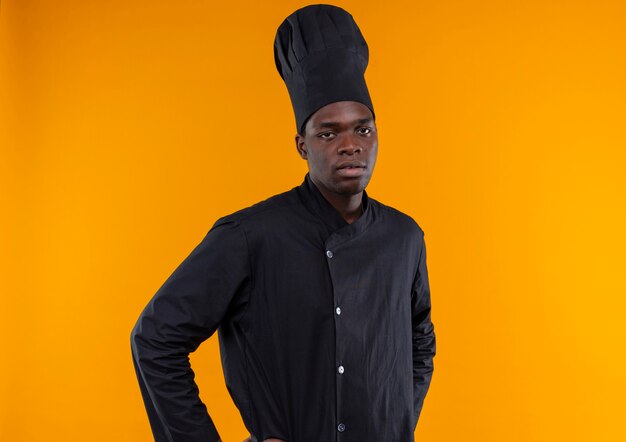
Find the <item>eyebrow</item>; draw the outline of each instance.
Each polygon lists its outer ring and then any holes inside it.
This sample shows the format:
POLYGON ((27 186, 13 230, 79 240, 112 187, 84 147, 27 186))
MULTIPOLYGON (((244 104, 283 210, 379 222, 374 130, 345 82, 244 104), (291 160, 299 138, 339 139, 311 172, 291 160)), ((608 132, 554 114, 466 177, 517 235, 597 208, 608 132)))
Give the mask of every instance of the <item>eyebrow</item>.
MULTIPOLYGON (((327 121, 323 121, 318 124, 318 127, 322 128, 326 127, 331 128, 340 127, 342 124, 339 122, 327 121)), ((358 119, 351 122, 352 125, 363 124, 374 121, 372 117, 368 117, 366 118, 358 119)))

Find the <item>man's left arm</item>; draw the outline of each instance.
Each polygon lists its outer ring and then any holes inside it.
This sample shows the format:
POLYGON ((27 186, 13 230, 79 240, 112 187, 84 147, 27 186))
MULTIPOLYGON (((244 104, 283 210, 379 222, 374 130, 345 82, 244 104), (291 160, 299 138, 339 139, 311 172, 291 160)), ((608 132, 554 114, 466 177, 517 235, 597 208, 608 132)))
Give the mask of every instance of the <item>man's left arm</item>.
POLYGON ((424 238, 424 233, 422 230, 421 235, 420 255, 418 262, 418 266, 413 285, 411 298, 412 312, 412 336, 413 358, 414 398, 414 423, 416 428, 425 398, 429 388, 434 368, 433 359, 436 353, 436 339, 433 324, 431 320, 431 306, 430 291, 426 259, 426 248, 424 238))

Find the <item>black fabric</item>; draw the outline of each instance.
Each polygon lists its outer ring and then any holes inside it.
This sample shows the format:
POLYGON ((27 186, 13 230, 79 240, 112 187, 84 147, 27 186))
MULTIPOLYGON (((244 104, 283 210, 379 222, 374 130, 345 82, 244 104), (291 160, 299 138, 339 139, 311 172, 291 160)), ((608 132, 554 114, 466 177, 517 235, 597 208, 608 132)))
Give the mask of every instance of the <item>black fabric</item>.
POLYGON ((220 437, 200 398, 188 355, 217 330, 226 385, 254 441, 274 437, 290 442, 411 442, 431 380, 436 349, 423 229, 409 216, 362 193, 364 213, 350 225, 325 198, 307 173, 301 185, 218 219, 206 235, 159 289, 140 315, 131 333, 132 356, 156 442, 216 442, 220 437))
POLYGON ((364 77, 369 57, 368 46, 351 14, 339 7, 325 4, 308 5, 297 10, 285 19, 278 28, 274 43, 274 53, 275 63, 281 78, 285 81, 295 113, 297 130, 302 133, 305 122, 315 111, 328 104, 339 101, 357 101, 369 107, 375 119, 373 106, 364 77))

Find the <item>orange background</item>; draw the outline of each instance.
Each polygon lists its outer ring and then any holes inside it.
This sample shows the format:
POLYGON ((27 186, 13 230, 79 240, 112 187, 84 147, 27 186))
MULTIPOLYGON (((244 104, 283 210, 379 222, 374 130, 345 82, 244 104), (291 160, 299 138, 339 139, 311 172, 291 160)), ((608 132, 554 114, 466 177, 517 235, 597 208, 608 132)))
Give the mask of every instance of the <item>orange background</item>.
MULTIPOLYGON (((352 13, 369 43, 371 58, 366 76, 377 115, 380 152, 368 194, 413 216, 426 232, 434 321, 438 339, 435 374, 416 433, 418 441, 626 441, 625 415, 626 200, 626 3, 615 1, 359 1, 336 2, 352 13)), ((143 306, 219 217, 300 184, 307 169, 294 146, 295 123, 287 91, 275 69, 272 48, 276 28, 287 15, 307 3, 298 1, 2 1, 0 8, 0 91, 2 299, 0 385, 0 440, 5 441, 152 441, 131 359, 129 333, 143 306)), ((202 396, 225 442, 240 441, 248 435, 225 389, 215 334, 191 357, 202 396)))

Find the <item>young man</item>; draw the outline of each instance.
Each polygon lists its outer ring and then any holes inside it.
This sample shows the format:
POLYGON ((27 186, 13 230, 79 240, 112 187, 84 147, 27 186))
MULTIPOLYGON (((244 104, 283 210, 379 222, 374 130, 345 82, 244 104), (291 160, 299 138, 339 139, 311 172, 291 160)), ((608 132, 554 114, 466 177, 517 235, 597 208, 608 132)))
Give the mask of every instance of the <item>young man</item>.
POLYGON ((287 86, 294 109, 298 133, 295 138, 298 154, 307 161, 308 170, 300 186, 218 219, 200 243, 164 283, 140 315, 131 335, 133 360, 155 441, 216 442, 221 438, 200 397, 187 356, 217 330, 226 385, 250 434, 249 441, 324 442, 411 442, 433 372, 435 345, 423 229, 409 216, 368 196, 366 190, 377 158, 378 141, 373 108, 363 76, 368 62, 368 47, 350 13, 331 5, 311 5, 293 12, 279 27, 275 42, 275 63, 287 86))

